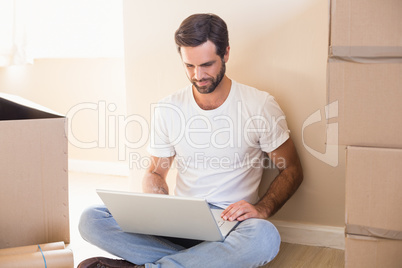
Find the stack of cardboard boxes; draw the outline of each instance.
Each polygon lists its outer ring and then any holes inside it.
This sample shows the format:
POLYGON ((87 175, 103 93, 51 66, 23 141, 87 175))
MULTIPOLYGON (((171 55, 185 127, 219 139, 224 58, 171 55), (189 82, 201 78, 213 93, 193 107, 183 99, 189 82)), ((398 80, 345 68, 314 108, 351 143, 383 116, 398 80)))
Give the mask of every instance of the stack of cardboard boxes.
POLYGON ((367 1, 363 0, 332 0, 330 6, 330 40, 327 83, 329 104, 337 101, 337 109, 328 110, 329 126, 337 122, 338 128, 331 134, 332 138, 329 143, 337 142, 347 146, 346 157, 346 219, 345 267, 402 267, 402 91, 402 0, 367 1))
MULTIPOLYGON (((0 241, 0 249, 57 242, 70 243, 69 222, 67 148, 66 124, 67 120, 64 116, 55 113, 41 106, 16 96, 0 93, 0 241)), ((18 261, 16 256, 13 264, 18 261)), ((71 261, 71 255, 67 261, 71 261)), ((62 267, 70 267, 63 264, 62 267)), ((0 262, 1 267, 5 264, 0 262)))

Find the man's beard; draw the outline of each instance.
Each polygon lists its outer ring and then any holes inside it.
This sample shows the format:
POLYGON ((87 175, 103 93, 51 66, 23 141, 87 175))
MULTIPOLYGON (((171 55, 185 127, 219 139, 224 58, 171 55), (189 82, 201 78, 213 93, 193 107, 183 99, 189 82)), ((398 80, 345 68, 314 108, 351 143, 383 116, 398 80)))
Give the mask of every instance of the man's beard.
POLYGON ((198 80, 192 79, 192 83, 199 93, 204 94, 208 94, 213 92, 220 83, 222 80, 225 74, 226 70, 226 68, 224 60, 222 60, 222 66, 217 76, 213 78, 209 78, 198 80), (198 87, 197 82, 203 82, 205 81, 209 81, 212 83, 208 86, 199 86, 198 87))

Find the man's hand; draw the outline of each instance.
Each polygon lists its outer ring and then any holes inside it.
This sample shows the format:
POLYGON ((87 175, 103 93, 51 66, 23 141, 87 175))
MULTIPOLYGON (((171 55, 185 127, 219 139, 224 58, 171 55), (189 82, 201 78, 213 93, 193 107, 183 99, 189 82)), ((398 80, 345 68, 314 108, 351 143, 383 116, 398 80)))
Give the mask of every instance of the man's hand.
POLYGON ((242 200, 228 206, 222 213, 221 216, 224 220, 234 221, 235 220, 239 221, 243 221, 249 218, 257 218, 264 219, 268 218, 268 214, 265 208, 260 207, 257 205, 253 205, 243 200, 242 200))

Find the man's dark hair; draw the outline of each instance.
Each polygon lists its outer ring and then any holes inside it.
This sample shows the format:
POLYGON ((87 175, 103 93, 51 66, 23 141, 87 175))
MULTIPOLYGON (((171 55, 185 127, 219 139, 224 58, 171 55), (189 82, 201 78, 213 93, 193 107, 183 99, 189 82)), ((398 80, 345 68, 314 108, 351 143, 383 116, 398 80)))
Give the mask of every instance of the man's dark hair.
POLYGON ((216 48, 216 52, 222 59, 226 53, 226 49, 229 45, 229 42, 227 26, 225 22, 218 16, 214 14, 194 14, 185 19, 175 33, 175 40, 179 54, 182 46, 186 47, 195 47, 201 45, 209 40, 215 44, 216 48))

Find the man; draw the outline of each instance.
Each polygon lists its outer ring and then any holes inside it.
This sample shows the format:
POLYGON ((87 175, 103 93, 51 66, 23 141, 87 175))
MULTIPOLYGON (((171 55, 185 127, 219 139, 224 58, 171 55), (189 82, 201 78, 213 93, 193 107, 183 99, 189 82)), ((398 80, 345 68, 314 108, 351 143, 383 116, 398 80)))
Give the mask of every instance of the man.
POLYGON ((212 207, 224 208, 221 217, 225 220, 241 222, 222 242, 195 241, 128 233, 122 232, 111 215, 105 207, 97 207, 86 210, 81 217, 80 232, 84 239, 125 260, 114 260, 99 257, 85 260, 78 267, 95 267, 104 265, 106 267, 187 267, 256 267, 264 265, 273 259, 279 251, 280 237, 275 227, 266 219, 275 214, 297 189, 303 178, 301 165, 282 111, 272 96, 267 93, 238 83, 228 78, 225 73, 230 51, 227 28, 225 22, 214 14, 195 14, 184 20, 175 34, 175 41, 191 85, 161 101, 155 111, 149 149, 152 161, 143 179, 143 191, 150 193, 169 194, 166 175, 175 160, 178 167, 175 194, 182 196, 192 196, 205 198, 212 207), (258 187, 261 179, 265 153, 280 171, 263 197, 258 197, 258 187))

